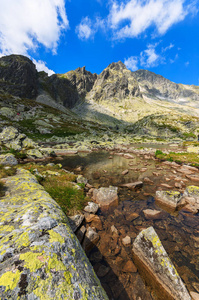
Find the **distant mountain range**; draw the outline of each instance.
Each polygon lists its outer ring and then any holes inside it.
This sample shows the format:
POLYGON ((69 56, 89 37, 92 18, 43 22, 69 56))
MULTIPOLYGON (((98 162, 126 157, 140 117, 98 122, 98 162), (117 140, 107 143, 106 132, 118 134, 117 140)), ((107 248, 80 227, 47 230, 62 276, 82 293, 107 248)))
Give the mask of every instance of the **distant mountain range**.
POLYGON ((84 67, 62 74, 55 74, 49 77, 45 72, 37 72, 35 66, 31 60, 26 57, 19 55, 11 55, 0 58, 0 94, 6 96, 12 95, 21 99, 31 99, 38 103, 50 106, 62 111, 76 115, 83 120, 95 122, 114 127, 126 128, 131 132, 154 136, 165 135, 165 128, 167 128, 166 134, 175 135, 175 130, 190 134, 197 135, 198 129, 199 103, 199 87, 192 85, 177 84, 161 76, 146 70, 139 70, 131 73, 121 61, 116 63, 112 63, 98 75, 87 71, 84 67))

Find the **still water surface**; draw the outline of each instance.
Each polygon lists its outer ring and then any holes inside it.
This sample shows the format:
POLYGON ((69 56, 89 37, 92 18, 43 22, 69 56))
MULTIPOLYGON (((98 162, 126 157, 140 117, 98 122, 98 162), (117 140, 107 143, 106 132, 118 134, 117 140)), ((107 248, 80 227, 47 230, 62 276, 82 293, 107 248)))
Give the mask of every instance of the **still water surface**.
POLYGON ((157 299, 155 292, 146 287, 143 282, 145 278, 141 278, 138 272, 130 270, 124 271, 125 267, 129 260, 133 261, 131 248, 126 248, 121 244, 121 239, 127 235, 131 237, 132 243, 141 229, 153 226, 158 234, 162 243, 189 291, 199 292, 199 221, 198 216, 183 210, 177 212, 171 211, 158 205, 154 199, 156 189, 168 189, 161 186, 162 182, 170 185, 172 190, 180 190, 175 187, 175 183, 181 179, 182 187, 181 191, 183 191, 187 185, 196 184, 188 180, 183 174, 178 172, 178 167, 174 168, 156 160, 151 156, 144 154, 132 154, 134 158, 128 159, 119 155, 101 151, 84 154, 65 157, 62 164, 65 169, 76 172, 77 166, 82 168, 81 173, 88 179, 89 183, 95 187, 107 186, 111 185, 119 187, 118 191, 120 203, 118 207, 108 212, 99 212, 102 226, 96 229, 100 236, 100 240, 97 245, 92 251, 87 254, 98 276, 110 299, 124 300, 141 299, 157 299), (144 216, 143 210, 148 208, 162 210, 163 213, 159 220, 146 220, 144 216), (125 188, 121 188, 120 184, 142 180, 144 183, 142 190, 132 191, 125 188), (112 224, 118 229, 118 236, 114 237, 110 231, 112 224), (123 170, 128 170, 128 174, 122 175, 123 170), (151 182, 143 181, 150 178, 151 182), (135 213, 139 216, 134 219, 135 213))

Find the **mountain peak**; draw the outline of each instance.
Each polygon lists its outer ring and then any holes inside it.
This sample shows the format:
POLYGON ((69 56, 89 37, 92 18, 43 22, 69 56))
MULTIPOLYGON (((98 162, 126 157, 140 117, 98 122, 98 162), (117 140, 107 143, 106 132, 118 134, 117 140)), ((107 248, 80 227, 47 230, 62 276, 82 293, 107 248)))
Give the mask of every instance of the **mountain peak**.
POLYGON ((117 71, 121 70, 126 69, 126 68, 125 64, 120 61, 116 62, 115 64, 115 62, 111 63, 108 67, 108 68, 113 69, 117 71))

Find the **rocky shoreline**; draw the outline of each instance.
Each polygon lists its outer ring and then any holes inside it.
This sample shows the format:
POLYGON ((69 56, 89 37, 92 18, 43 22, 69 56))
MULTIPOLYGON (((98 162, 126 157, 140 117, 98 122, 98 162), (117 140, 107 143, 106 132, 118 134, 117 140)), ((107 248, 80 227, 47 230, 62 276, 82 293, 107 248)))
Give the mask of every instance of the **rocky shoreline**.
MULTIPOLYGON (((132 172, 143 174, 141 181, 129 182, 123 184, 117 187, 104 187, 96 188, 87 182, 89 181, 81 175, 79 181, 85 185, 85 190, 90 200, 84 210, 83 214, 77 215, 69 218, 70 224, 83 248, 88 255, 90 260, 94 262, 94 268, 101 281, 101 282, 107 293, 109 298, 114 297, 117 299, 132 299, 136 294, 141 295, 146 299, 155 299, 155 295, 153 291, 149 292, 143 283, 136 289, 135 282, 141 281, 139 273, 142 274, 141 260, 141 252, 134 250, 133 253, 136 254, 137 259, 132 257, 132 249, 135 249, 136 237, 146 230, 139 222, 140 213, 132 212, 130 216, 125 216, 126 221, 135 223, 138 228, 131 231, 120 229, 119 231, 115 223, 107 231, 104 216, 96 214, 99 209, 106 214, 109 210, 117 212, 117 216, 120 220, 121 212, 117 209, 120 207, 118 195, 118 189, 127 189, 134 194, 139 193, 140 189, 144 190, 149 187, 153 190, 156 201, 162 203, 163 207, 173 211, 178 211, 183 208, 183 213, 187 214, 197 215, 199 208, 199 196, 198 187, 187 183, 199 181, 199 169, 188 165, 180 165, 173 162, 162 162, 153 173, 153 178, 145 174, 148 170, 148 165, 147 161, 158 161, 155 157, 155 149, 137 149, 127 144, 109 145, 103 142, 98 144, 94 143, 92 147, 85 147, 74 144, 61 144, 46 148, 42 147, 28 139, 28 143, 23 144, 27 139, 26 135, 20 135, 18 131, 12 127, 5 127, 1 134, 0 138, 2 145, 7 147, 16 146, 16 151, 21 151, 27 157, 16 159, 13 153, 2 154, 0 158, 3 165, 17 165, 19 161, 25 163, 30 162, 40 162, 51 159, 62 159, 66 155, 76 155, 81 152, 88 153, 104 150, 109 152, 109 159, 112 160, 115 156, 120 157, 128 161, 129 167, 121 172, 121 176, 125 177, 132 172), (111 274, 113 269, 122 283, 128 274, 130 282, 134 277, 134 281, 129 293, 129 284, 123 296, 124 288, 121 286, 114 291, 115 286, 105 283, 104 279, 111 274), (155 186, 154 178, 159 178, 163 169, 171 170, 170 176, 165 176, 165 182, 160 183, 159 187, 155 186), (100 251, 101 255, 105 257, 110 265, 100 263, 102 259, 91 258, 97 253, 96 246, 100 251), (145 161, 145 165, 141 167, 135 166, 132 162, 135 156, 145 161), (107 256, 107 241, 110 241, 111 257, 107 256)), ((164 287, 165 279, 162 282, 158 282, 159 289, 166 290, 167 298, 176 299, 197 299, 199 290, 192 290, 190 296, 181 282, 183 292, 177 296, 171 293, 168 297, 168 289, 164 287)), ((165 219, 167 213, 162 209, 148 209, 142 210, 145 218, 149 223, 165 219)), ((151 278, 148 279, 144 278, 149 286, 153 286, 157 289, 154 276, 157 272, 154 265, 150 265, 151 278)), ((171 279, 169 290, 176 290, 174 283, 171 279)), ((19 292, 20 288, 16 285, 13 296, 19 292)), ((147 256, 142 258, 142 263, 145 265, 147 261, 147 256)), ((161 272, 166 276, 166 269, 163 268, 161 272)), ((161 247, 154 250, 159 258, 158 252, 161 247)), ((142 195, 149 196, 147 192, 143 191, 142 195)), ((81 174, 81 168, 79 168, 76 173, 81 174)), ((160 262, 158 270, 163 267, 160 262)), ((0 280, 6 276, 7 275, 1 275, 0 280)), ((88 298, 91 299, 105 299, 103 298, 88 298)), ((7 253, 4 248, 3 253, 7 253)), ((15 278, 12 282, 16 283, 15 278)), ((8 272, 17 272, 17 270, 13 271, 8 272)), ((179 278, 177 281, 179 286, 179 278)), ((11 293, 10 288, 7 289, 11 293)))

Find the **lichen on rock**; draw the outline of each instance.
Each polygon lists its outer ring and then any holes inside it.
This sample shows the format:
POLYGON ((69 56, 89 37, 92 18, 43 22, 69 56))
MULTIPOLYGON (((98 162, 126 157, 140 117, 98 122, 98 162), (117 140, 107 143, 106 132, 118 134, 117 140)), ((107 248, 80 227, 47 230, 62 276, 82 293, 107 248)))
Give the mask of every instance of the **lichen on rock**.
POLYGON ((0 207, 0 242, 0 297, 2 300, 9 299, 36 299, 40 300, 47 299, 100 299, 98 300, 108 299, 97 278, 90 264, 77 239, 70 228, 67 218, 59 206, 37 182, 36 178, 28 171, 23 169, 18 169, 16 176, 7 178, 6 183, 7 193, 5 197, 1 198, 0 207))
POLYGON ((157 299, 164 299, 187 300, 192 300, 187 290, 178 273, 166 252, 160 240, 153 227, 150 227, 146 229, 141 231, 135 240, 133 244, 133 251, 134 257, 137 263, 139 271, 145 274, 146 280, 155 288, 158 295, 162 295, 157 299))

